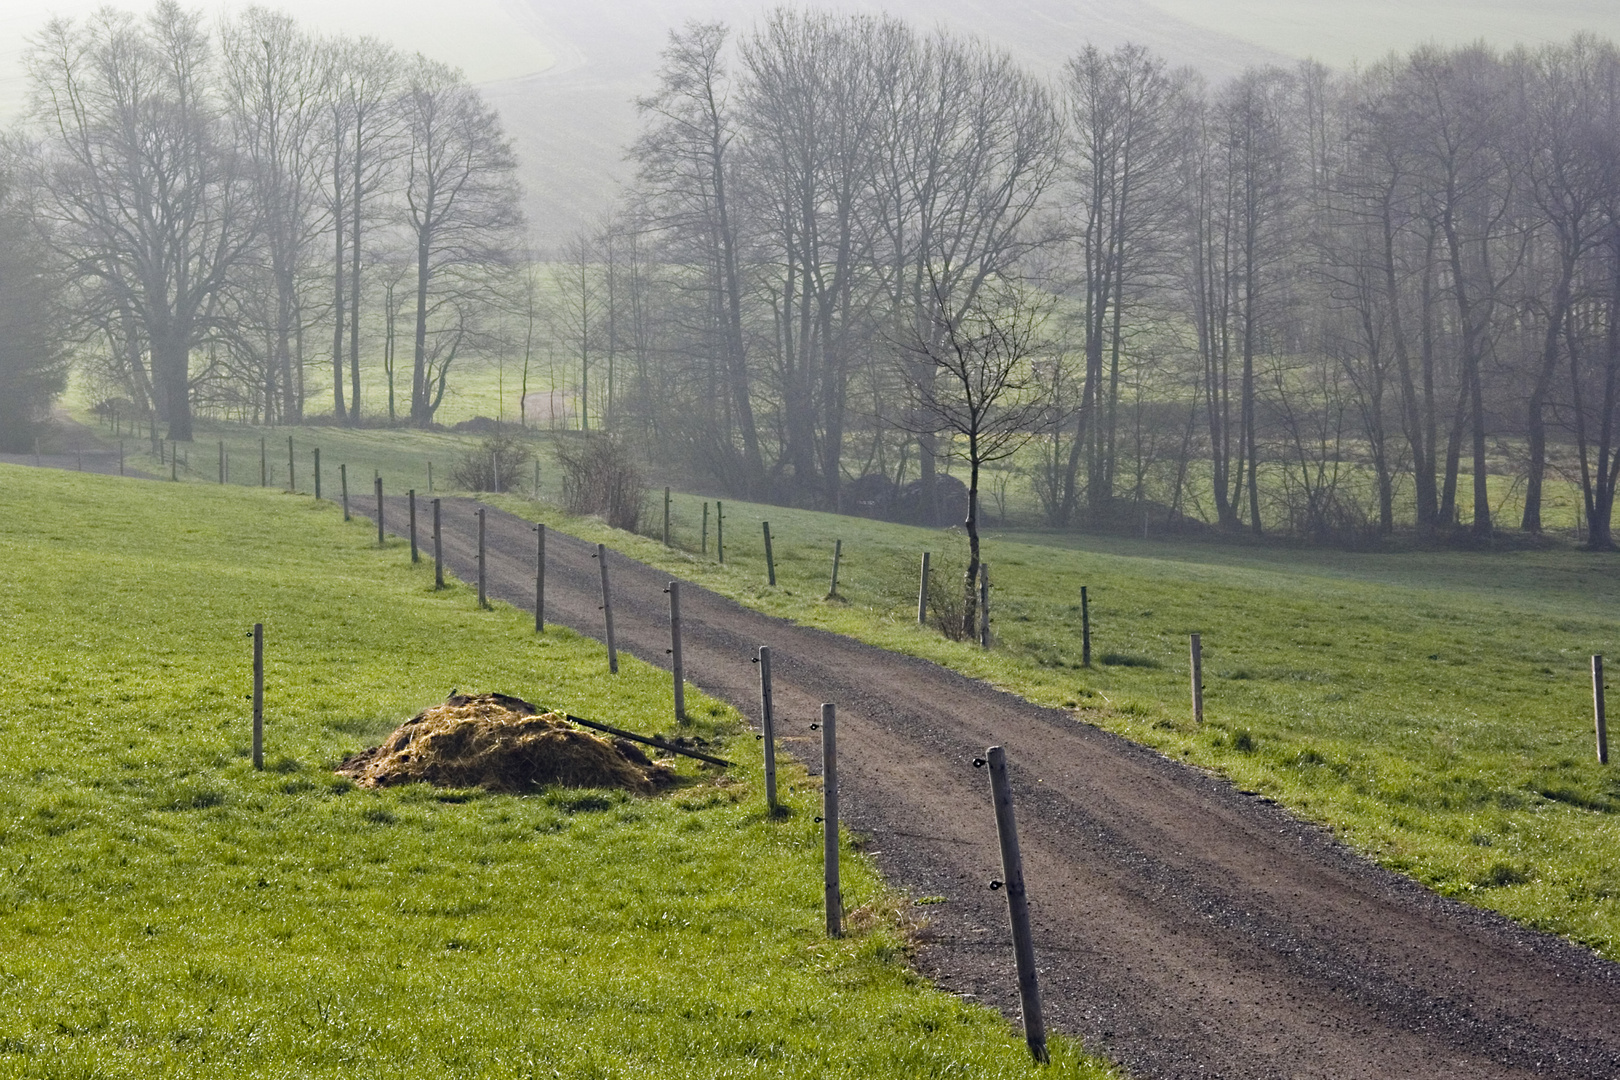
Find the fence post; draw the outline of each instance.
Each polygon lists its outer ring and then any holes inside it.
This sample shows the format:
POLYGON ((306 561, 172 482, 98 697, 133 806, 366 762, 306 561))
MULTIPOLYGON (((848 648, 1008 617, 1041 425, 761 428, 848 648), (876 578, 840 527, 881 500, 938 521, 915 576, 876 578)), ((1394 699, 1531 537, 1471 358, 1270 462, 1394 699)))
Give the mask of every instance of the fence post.
POLYGON ((435 589, 440 590, 444 589, 443 555, 441 520, 441 500, 435 497, 432 501, 435 574, 435 589))
POLYGON ((708 526, 709 516, 709 505, 706 500, 703 504, 701 543, 701 553, 707 555, 708 526))
POLYGON ((494 492, 500 493, 501 491, 498 461, 498 455, 492 452, 491 456, 493 481, 492 485, 494 492))
MULTIPOLYGON (((267 447, 265 438, 261 437, 261 487, 268 487, 267 447)), ((318 459, 318 449, 317 451, 317 461, 318 459)))
POLYGON ((540 465, 537 457, 533 462, 533 499, 538 502, 540 498, 540 465))
POLYGON ((833 555, 828 599, 837 599, 838 580, 841 558, 841 538, 835 540, 835 549, 833 555))
POLYGON ((408 494, 408 508, 411 561, 414 565, 420 561, 418 547, 417 532, 416 494, 415 489, 409 489, 408 494))
POLYGON ((178 477, 178 473, 179 453, 177 444, 171 439, 170 444, 169 454, 171 470, 171 481, 177 481, 178 477))
POLYGON ((313 452, 314 495, 317 500, 321 500, 321 453, 320 448, 316 447, 313 452))
POLYGON ((1013 939, 1020 1000, 1027 1046, 1035 1060, 1046 1064, 1048 1055, 1033 946, 1015 817, 1004 751, 1001 746, 991 746, 986 755, 989 770, 1002 864, 1002 882, 992 884, 992 889, 1000 885, 1006 892, 1010 925, 1013 939))
POLYGON ((346 474, 346 463, 340 463, 340 483, 344 521, 351 521, 346 474))
POLYGON ((823 764, 824 888, 824 901, 827 933, 831 937, 841 937, 841 895, 839 867, 838 793, 836 743, 836 706, 831 703, 823 703, 820 723, 822 740, 823 764))
POLYGON ((477 511, 478 527, 478 549, 477 556, 478 578, 478 608, 483 609, 488 607, 486 587, 486 512, 484 507, 480 506, 477 511))
POLYGON ((1603 677, 1603 659, 1601 655, 1592 655, 1592 678, 1597 756, 1600 764, 1608 764, 1608 755, 1606 725, 1605 692, 1603 677))
POLYGON ((607 564, 605 544, 598 543, 595 556, 599 563, 599 567, 606 642, 608 653, 610 673, 617 674, 618 668, 607 564))
POLYGON ((121 477, 125 475, 125 448, 124 441, 120 438, 119 445, 119 474, 121 477))
POLYGON ((772 540, 768 521, 762 521, 765 554, 768 568, 768 584, 774 587, 776 583, 776 578, 772 545, 772 540))
POLYGON ((716 500, 716 538, 717 560, 719 564, 724 565, 723 522, 723 502, 716 500))
POLYGON ((1191 689, 1194 719, 1198 724, 1203 722, 1203 708, 1201 670, 1201 634, 1193 633, 1190 637, 1190 655, 1191 689))
POLYGON ((253 680, 252 755, 253 767, 257 770, 263 769, 263 623, 255 623, 252 634, 254 643, 253 680))
POLYGON ((1082 641, 1082 667, 1091 667, 1091 637, 1089 621, 1089 611, 1088 586, 1081 586, 1082 641))
POLYGON ((225 451, 223 439, 218 442, 218 478, 221 485, 225 484, 225 451))
POLYGON ((432 494, 434 490, 432 462, 430 458, 427 462, 427 471, 428 493, 432 494))
POLYGON ((758 649, 757 662, 759 666, 761 710, 761 725, 764 748, 764 760, 765 780, 768 809, 773 812, 778 808, 774 736, 774 715, 769 646, 761 645, 758 649))
POLYGON ((921 561, 917 609, 917 621, 919 626, 926 626, 927 605, 930 569, 930 553, 926 551, 921 555, 921 561))
POLYGON ((377 516, 377 530, 379 547, 385 546, 384 515, 383 486, 381 478, 377 476, 374 480, 375 497, 377 516))
POLYGON ((294 465, 294 445, 293 436, 289 435, 287 440, 288 444, 288 468, 289 472, 288 489, 290 493, 296 493, 296 487, 294 465))
POLYGON ((990 595, 990 584, 988 568, 988 563, 981 562, 979 570, 980 574, 980 603, 979 607, 980 629, 979 635, 981 647, 988 650, 991 646, 990 609, 989 601, 990 595))
POLYGON ((671 497, 671 490, 667 485, 664 490, 663 515, 663 544, 666 548, 670 546, 671 497))
POLYGON ((666 590, 670 598, 670 611, 672 674, 675 714, 677 721, 683 723, 687 720, 684 696, 684 666, 682 648, 682 632, 678 581, 669 581, 666 590))
POLYGON ((542 523, 536 525, 537 538, 537 563, 534 613, 535 633, 541 633, 544 629, 544 604, 546 557, 546 526, 542 523))

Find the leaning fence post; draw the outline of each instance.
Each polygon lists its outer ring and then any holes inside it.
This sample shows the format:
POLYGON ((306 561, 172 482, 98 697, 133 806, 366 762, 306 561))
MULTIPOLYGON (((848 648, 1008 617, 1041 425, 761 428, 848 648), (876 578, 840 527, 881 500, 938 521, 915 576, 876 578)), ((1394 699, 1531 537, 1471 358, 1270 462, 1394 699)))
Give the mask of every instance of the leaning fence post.
POLYGON ((671 490, 667 485, 664 490, 663 513, 663 546, 670 547, 671 498, 671 490))
POLYGON ((605 544, 598 543, 595 557, 599 563, 602 603, 610 672, 616 674, 618 669, 607 564, 605 544))
POLYGON ((839 865, 838 798, 836 743, 836 706, 831 703, 823 703, 820 722, 823 758, 824 891, 824 901, 827 933, 831 937, 841 937, 841 895, 839 865))
POLYGON ((837 599, 838 580, 841 558, 841 539, 835 539, 835 549, 833 555, 828 599, 837 599))
POLYGON ((684 723, 687 719, 685 708, 684 691, 684 668, 682 648, 681 616, 679 598, 679 581, 669 581, 666 590, 670 598, 671 658, 675 716, 678 722, 684 723))
POLYGON ((263 623, 255 623, 252 634, 254 643, 253 678, 252 754, 253 767, 257 770, 262 770, 263 766, 263 623))
POLYGON ((408 508, 411 561, 413 564, 420 561, 418 548, 417 533, 416 489, 409 489, 408 494, 408 508))
POLYGON ((776 576, 774 566, 774 559, 772 547, 772 540, 768 521, 762 521, 765 556, 768 568, 768 584, 774 587, 776 583, 776 576))
POLYGON ((544 607, 546 559, 546 526, 541 523, 536 525, 537 538, 537 562, 534 610, 535 633, 544 632, 544 607))
POLYGON ((1201 667, 1201 636, 1198 632, 1190 635, 1190 655, 1191 689, 1194 719, 1198 724, 1203 722, 1203 709, 1201 667))
POLYGON ((1089 621, 1089 609, 1088 590, 1087 586, 1081 586, 1082 641, 1082 666, 1091 667, 1091 637, 1089 621))
POLYGON ((1597 755, 1600 764, 1607 764, 1608 760, 1605 703, 1605 692, 1603 678, 1603 659, 1601 655, 1592 655, 1592 677, 1597 755))
POLYGON ((478 590, 477 601, 480 609, 487 608, 486 573, 486 512, 484 507, 480 506, 477 511, 478 527, 478 547, 477 556, 478 578, 478 590))
POLYGON ((288 444, 288 468, 289 472, 288 489, 290 493, 295 493, 296 489, 294 465, 294 443, 293 436, 289 435, 287 440, 288 444))
POLYGON ((987 755, 1002 864, 1002 881, 993 883, 991 888, 1002 887, 1006 893, 1026 1042, 1033 1057, 1044 1064, 1049 1060, 1048 1055, 1018 837, 1004 750, 999 745, 988 748, 987 755))
POLYGON ((724 565, 723 522, 723 502, 716 500, 716 540, 717 560, 719 564, 724 565))
POLYGON ((441 500, 435 497, 432 501, 433 515, 433 530, 435 573, 435 589, 440 591, 444 588, 443 555, 441 520, 441 500))
POLYGON ((343 511, 344 521, 351 521, 346 474, 346 463, 340 463, 340 483, 343 511))
POLYGON ((989 607, 990 595, 990 583, 987 563, 981 562, 979 570, 980 576, 979 634, 981 647, 988 650, 991 646, 990 613, 989 607))
POLYGON ((385 545, 384 518, 383 485, 380 476, 374 478, 375 495, 377 515, 377 525, 378 543, 380 547, 385 545))
POLYGON ((774 812, 777 808, 777 793, 774 736, 774 712, 770 663, 770 647, 761 644, 758 649, 757 662, 759 666, 761 711, 761 725, 764 748, 764 764, 766 793, 768 808, 774 812))
POLYGON ((917 609, 917 619, 918 625, 926 625, 927 605, 930 568, 930 553, 925 551, 921 557, 921 561, 917 609))

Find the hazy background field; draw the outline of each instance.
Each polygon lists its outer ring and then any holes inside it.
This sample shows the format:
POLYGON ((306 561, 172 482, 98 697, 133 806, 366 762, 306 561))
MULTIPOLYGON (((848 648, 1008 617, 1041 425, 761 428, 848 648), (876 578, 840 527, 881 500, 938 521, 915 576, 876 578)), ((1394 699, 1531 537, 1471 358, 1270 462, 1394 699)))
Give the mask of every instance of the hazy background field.
MULTIPOLYGON (((689 19, 720 20, 743 27, 772 5, 746 0, 460 0, 451 7, 436 0, 288 0, 269 4, 318 29, 371 35, 461 66, 498 107, 517 145, 532 231, 540 245, 554 244, 607 207, 627 173, 621 152, 636 128, 634 98, 647 90, 668 28, 689 19)), ((1105 47, 1136 41, 1217 81, 1253 63, 1287 63, 1307 57, 1346 67, 1425 40, 1449 44, 1481 39, 1500 45, 1561 40, 1582 29, 1620 38, 1620 6, 1595 0, 1344 0, 1331 4, 1302 0, 891 0, 827 5, 842 10, 884 11, 919 23, 972 32, 1005 47, 1036 69, 1051 71, 1089 41, 1105 47)), ((8 0, 0 5, 0 117, 13 118, 22 106, 25 86, 20 61, 26 39, 54 14, 80 17, 100 7, 104 0, 8 0)), ((214 14, 248 6, 239 0, 201 5, 214 14)), ((145 11, 144 1, 121 5, 145 11)))

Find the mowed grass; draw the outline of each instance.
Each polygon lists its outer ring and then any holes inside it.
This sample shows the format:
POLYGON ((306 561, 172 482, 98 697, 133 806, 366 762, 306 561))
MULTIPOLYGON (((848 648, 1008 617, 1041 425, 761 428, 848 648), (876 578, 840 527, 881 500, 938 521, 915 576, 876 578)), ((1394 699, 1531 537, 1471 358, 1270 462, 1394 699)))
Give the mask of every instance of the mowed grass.
MULTIPOLYGON (((992 534, 984 546, 992 577, 995 648, 988 653, 915 625, 918 560, 927 549, 942 572, 961 572, 961 535, 727 500, 725 564, 717 564, 715 504, 710 500, 709 553, 701 554, 702 499, 677 494, 672 507, 675 549, 513 498, 510 507, 625 550, 765 610, 945 664, 1222 774, 1332 828, 1352 846, 1446 894, 1497 910, 1620 959, 1620 766, 1596 763, 1589 670, 1590 654, 1620 654, 1620 556, 1574 551, 1368 554, 1024 533, 992 534), (1192 632, 1202 634, 1206 722, 1192 723, 1187 642, 1192 632), (1083 667, 1080 588, 1089 588, 1094 664, 1083 667), (771 522, 778 586, 768 586, 761 523, 771 522), (827 599, 834 542, 843 540, 838 598, 827 599)), ((649 532, 661 532, 662 491, 649 498, 649 532)))
MULTIPOLYGON (((7 669, 0 699, 0 1075, 29 1077, 280 1076, 490 1077, 1023 1076, 1034 1072, 1019 1037, 999 1015, 932 990, 907 969, 895 912, 906 909, 855 850, 845 850, 845 896, 858 932, 832 943, 822 933, 814 783, 793 771, 783 818, 763 813, 756 740, 732 738, 733 778, 683 764, 687 786, 662 798, 557 790, 522 797, 411 787, 369 793, 332 775, 332 765, 455 688, 500 690, 647 732, 670 728, 668 676, 624 656, 619 677, 607 677, 600 647, 559 627, 537 637, 521 611, 479 611, 465 586, 434 593, 430 568, 411 567, 400 543, 379 551, 367 527, 308 497, 0 467, 0 645, 7 669), (267 626, 267 769, 255 773, 249 762, 250 624, 267 626)), ((692 695, 700 733, 717 739, 738 730, 738 716, 692 695)), ((1059 1040, 1060 1075, 1107 1076, 1105 1068, 1059 1040)))

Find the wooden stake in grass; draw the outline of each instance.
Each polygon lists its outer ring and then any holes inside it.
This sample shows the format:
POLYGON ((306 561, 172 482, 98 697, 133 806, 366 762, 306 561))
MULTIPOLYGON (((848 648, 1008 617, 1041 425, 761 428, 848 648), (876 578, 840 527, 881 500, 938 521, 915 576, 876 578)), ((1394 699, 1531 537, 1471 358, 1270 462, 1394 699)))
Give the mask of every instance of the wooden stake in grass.
POLYGON ((218 480, 222 486, 225 482, 225 450, 224 443, 221 439, 218 443, 218 480))
POLYGON ((594 556, 599 563, 602 603, 601 608, 604 614, 605 636, 609 662, 610 673, 618 674, 618 667, 606 554, 605 544, 599 543, 594 556))
POLYGON ((773 587, 776 585, 776 579, 771 535, 768 521, 762 521, 765 556, 767 561, 768 575, 768 584, 773 587))
POLYGON ((538 459, 533 460, 533 499, 538 502, 540 498, 540 465, 538 459))
POLYGON ((257 770, 263 769, 263 689, 264 675, 263 652, 263 623, 255 623, 252 634, 254 645, 253 675, 252 752, 253 767, 257 770))
POLYGON ((477 596, 478 608, 483 609, 488 608, 486 584, 486 509, 480 506, 477 512, 478 528, 477 573, 478 581, 477 596))
POLYGON ((430 495, 434 492, 433 475, 433 468, 431 458, 427 462, 427 490, 430 495))
POLYGON ((340 463, 340 484, 344 522, 351 521, 346 474, 346 463, 340 463))
POLYGON ((930 553, 925 551, 921 557, 917 612, 917 621, 919 626, 926 626, 927 607, 930 567, 930 553))
POLYGON ((822 821, 824 829, 824 901, 827 933, 831 937, 841 937, 841 897, 839 857, 838 794, 836 742, 836 706, 831 703, 823 703, 820 723, 823 755, 823 806, 822 821))
POLYGON ((296 493, 294 451, 294 442, 292 436, 288 436, 288 468, 289 472, 288 487, 289 492, 296 493))
POLYGON ((379 548, 385 545, 383 486, 380 475, 374 478, 375 501, 377 514, 377 535, 379 548))
POLYGON ((443 553, 441 519, 441 500, 435 497, 432 501, 435 574, 435 589, 440 590, 444 589, 443 553))
POLYGON ((988 650, 991 646, 990 611, 990 584, 988 564, 981 562, 979 571, 980 575, 979 634, 981 647, 988 650))
POLYGON ((671 490, 667 485, 664 490, 663 513, 663 544, 666 548, 670 546, 671 498, 671 490))
POLYGON ((125 445, 123 440, 119 440, 119 474, 121 477, 125 475, 125 445))
POLYGON ((1605 695, 1603 676, 1603 659, 1601 655, 1592 655, 1592 678, 1597 756, 1600 764, 1608 764, 1608 754, 1606 724, 1605 695))
POLYGON ((770 663, 770 648, 762 644, 758 649, 757 662, 760 676, 761 725, 764 754, 765 784, 768 809, 774 813, 778 807, 774 737, 774 712, 770 663))
POLYGON ((317 500, 321 500, 321 450, 317 447, 313 452, 314 495, 317 500))
MULTIPOLYGON (((261 487, 268 487, 268 475, 267 446, 265 437, 261 437, 261 487)), ((318 474, 318 467, 317 470, 317 498, 319 485, 318 474)), ((319 450, 316 449, 316 460, 318 461, 319 450)))
POLYGON ((1196 723, 1203 723, 1203 708, 1201 670, 1201 634, 1193 633, 1190 637, 1190 657, 1191 689, 1194 719, 1196 723))
POLYGON ((723 502, 716 500, 716 540, 717 560, 719 564, 724 565, 723 522, 723 502))
POLYGON ((544 629, 545 585, 546 567, 546 526, 542 522, 534 527, 537 534, 537 562, 534 613, 535 633, 542 633, 544 629))
POLYGON ((177 481, 178 477, 178 467, 179 457, 177 445, 171 439, 169 454, 171 470, 171 481, 177 481))
POLYGON ((684 667, 682 647, 681 619, 678 581, 669 581, 665 590, 670 598, 670 618, 672 675, 675 715, 678 722, 684 723, 687 719, 684 696, 684 667))
POLYGON ((1089 611, 1088 590, 1087 586, 1081 586, 1082 641, 1082 666, 1091 667, 1091 637, 1089 621, 1089 611))
POLYGON ((709 515, 709 505, 706 500, 703 504, 701 541, 701 553, 707 555, 707 550, 708 529, 709 515))
POLYGON ((1001 882, 992 882, 992 888, 1001 887, 1006 893, 1010 925, 1013 939, 1020 1000, 1027 1046, 1037 1062, 1045 1063, 1049 1061, 1042 1011, 1016 823, 1004 750, 998 745, 986 750, 1003 871, 1001 882))
POLYGON ((408 494, 408 508, 411 561, 414 565, 420 561, 418 548, 417 533, 416 489, 409 489, 408 494))
POLYGON ((828 599, 836 599, 838 594, 838 580, 841 561, 841 539, 835 539, 835 546, 832 561, 828 599))

